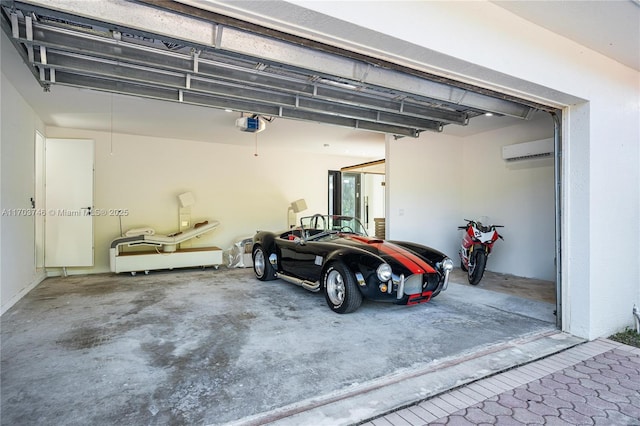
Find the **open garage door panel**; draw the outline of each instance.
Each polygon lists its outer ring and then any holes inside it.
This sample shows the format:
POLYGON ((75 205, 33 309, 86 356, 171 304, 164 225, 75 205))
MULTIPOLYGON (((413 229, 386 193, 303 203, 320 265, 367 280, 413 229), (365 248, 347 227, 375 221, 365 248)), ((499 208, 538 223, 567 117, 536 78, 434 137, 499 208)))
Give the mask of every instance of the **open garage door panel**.
POLYGON ((3 6, 3 27, 44 88, 58 84, 231 110, 261 115, 312 121, 415 138, 423 131, 441 132, 446 125, 466 126, 472 118, 488 113, 526 119, 536 109, 545 107, 514 101, 500 94, 416 72, 385 62, 174 2, 112 2, 107 9, 99 2, 61 2, 53 7, 49 1, 11 2, 3 6), (136 18, 143 12, 145 19, 136 18))

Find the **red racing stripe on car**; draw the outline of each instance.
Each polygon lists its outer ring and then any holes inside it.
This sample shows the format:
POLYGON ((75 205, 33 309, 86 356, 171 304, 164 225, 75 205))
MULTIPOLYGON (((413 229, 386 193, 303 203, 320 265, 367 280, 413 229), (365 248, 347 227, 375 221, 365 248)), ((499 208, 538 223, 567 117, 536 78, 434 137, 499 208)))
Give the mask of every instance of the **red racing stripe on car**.
POLYGON ((379 249, 393 256, 397 260, 401 262, 415 274, 428 272, 432 273, 436 271, 431 266, 416 255, 400 246, 398 246, 388 243, 382 243, 379 249), (411 267, 405 260, 413 262, 416 267, 411 267))
POLYGON ((373 246, 380 251, 391 256, 396 260, 403 264, 406 268, 410 270, 412 274, 421 274, 427 272, 427 271, 432 273, 436 271, 427 263, 413 253, 399 246, 384 242, 383 240, 369 238, 359 236, 349 235, 344 237, 349 238, 373 246))

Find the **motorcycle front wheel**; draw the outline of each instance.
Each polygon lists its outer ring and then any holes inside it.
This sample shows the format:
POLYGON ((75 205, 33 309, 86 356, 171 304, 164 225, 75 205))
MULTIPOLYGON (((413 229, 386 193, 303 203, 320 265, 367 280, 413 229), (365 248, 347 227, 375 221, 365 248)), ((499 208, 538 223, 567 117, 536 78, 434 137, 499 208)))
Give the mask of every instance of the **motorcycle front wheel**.
POLYGON ((472 253, 473 261, 473 265, 470 264, 468 270, 468 280, 469 284, 473 285, 477 285, 479 283, 483 276, 486 264, 486 253, 482 250, 477 250, 472 253))

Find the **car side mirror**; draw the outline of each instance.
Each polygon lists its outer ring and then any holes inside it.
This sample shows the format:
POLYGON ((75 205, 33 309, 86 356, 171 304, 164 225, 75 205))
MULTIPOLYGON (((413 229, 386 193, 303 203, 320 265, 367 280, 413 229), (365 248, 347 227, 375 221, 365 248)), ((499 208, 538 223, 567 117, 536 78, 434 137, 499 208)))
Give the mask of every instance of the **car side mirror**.
POLYGON ((293 240, 295 244, 299 245, 303 245, 305 244, 305 240, 304 239, 297 236, 293 239, 293 240))

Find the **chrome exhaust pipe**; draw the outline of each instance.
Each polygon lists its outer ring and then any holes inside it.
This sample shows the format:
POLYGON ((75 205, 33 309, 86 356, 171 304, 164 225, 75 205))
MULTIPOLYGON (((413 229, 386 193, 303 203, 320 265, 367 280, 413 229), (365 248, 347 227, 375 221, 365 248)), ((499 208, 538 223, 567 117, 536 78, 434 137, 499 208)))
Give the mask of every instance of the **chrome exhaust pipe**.
POLYGON ((318 292, 320 289, 320 281, 312 282, 287 275, 279 273, 277 272, 276 277, 291 283, 295 284, 304 288, 307 290, 314 292, 318 292))

